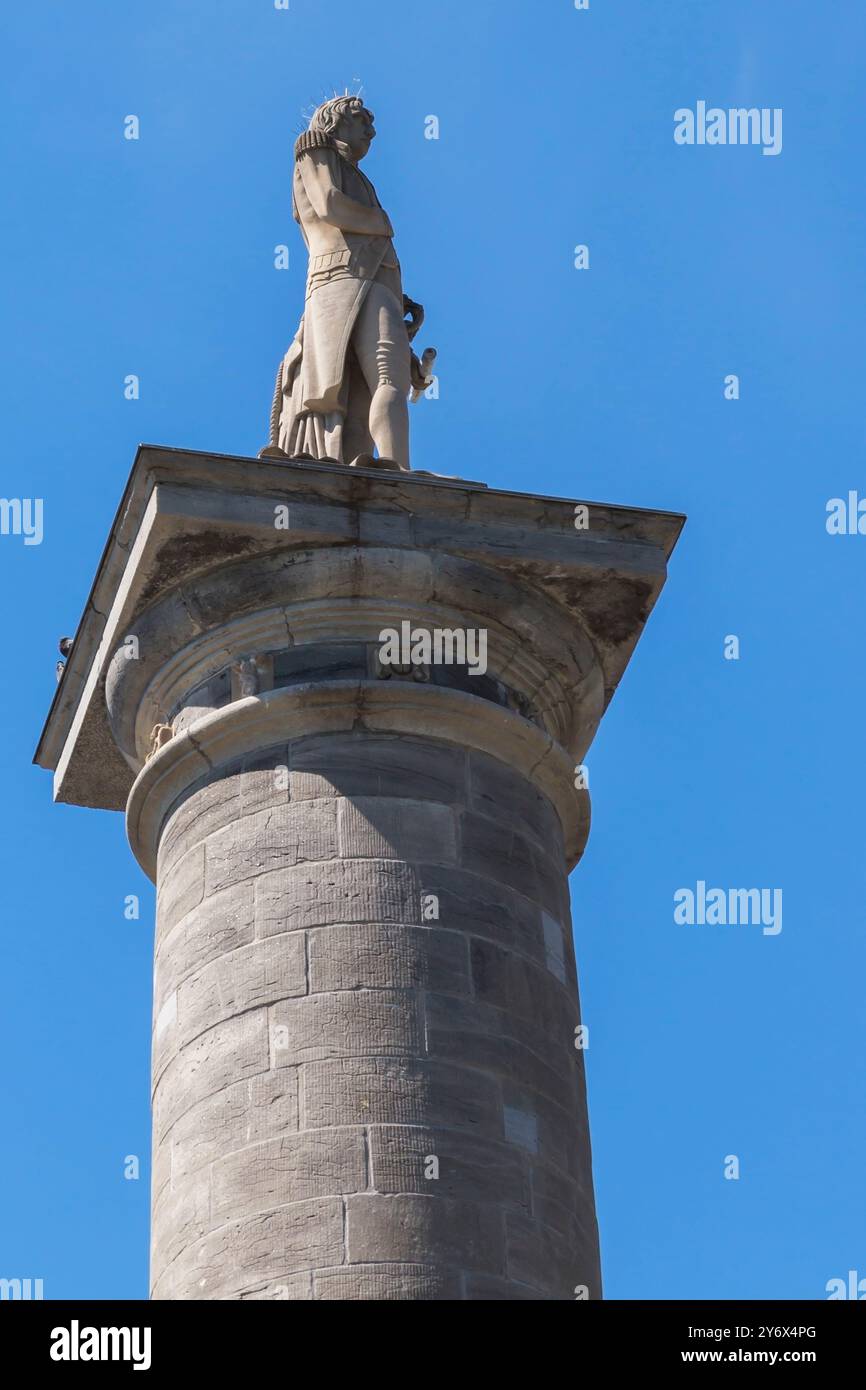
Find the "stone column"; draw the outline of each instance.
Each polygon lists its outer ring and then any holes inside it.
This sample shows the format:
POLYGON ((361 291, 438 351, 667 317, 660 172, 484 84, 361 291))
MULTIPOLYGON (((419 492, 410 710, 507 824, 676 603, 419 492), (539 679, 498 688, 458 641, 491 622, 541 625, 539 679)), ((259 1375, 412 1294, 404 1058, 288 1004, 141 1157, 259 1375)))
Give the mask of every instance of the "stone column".
POLYGON ((68 698, 54 707, 38 756, 57 771, 58 795, 87 804, 115 805, 126 792, 129 842, 158 887, 154 985, 152 1297, 175 1299, 568 1299, 601 1295, 577 982, 566 879, 588 835, 588 795, 575 775, 663 579, 681 519, 598 507, 585 536, 574 533, 574 504, 312 464, 264 464, 142 449, 74 651, 68 698), (414 632, 484 632, 486 670, 449 662, 397 671, 380 663, 381 631, 408 623, 414 632))
POLYGON ((559 820, 551 802, 505 761, 454 742, 368 731, 361 724, 347 731, 303 736, 222 765, 190 784, 169 812, 160 839, 155 980, 153 1293, 157 1297, 268 1297, 397 1298, 571 1297, 579 1281, 599 1292, 598 1260, 582 1065, 572 1037, 579 1017, 559 820))

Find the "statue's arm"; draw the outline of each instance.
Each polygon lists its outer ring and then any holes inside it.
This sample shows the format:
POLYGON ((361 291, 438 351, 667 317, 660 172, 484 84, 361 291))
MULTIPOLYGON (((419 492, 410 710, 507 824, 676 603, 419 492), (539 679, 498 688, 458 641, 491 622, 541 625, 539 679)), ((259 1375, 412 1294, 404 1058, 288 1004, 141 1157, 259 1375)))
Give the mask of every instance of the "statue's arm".
POLYGON ((389 237, 393 236, 393 229, 387 216, 381 208, 367 206, 347 196, 336 184, 330 164, 332 157, 328 151, 316 149, 304 154, 298 162, 298 167, 306 195, 317 216, 326 222, 346 232, 389 237))

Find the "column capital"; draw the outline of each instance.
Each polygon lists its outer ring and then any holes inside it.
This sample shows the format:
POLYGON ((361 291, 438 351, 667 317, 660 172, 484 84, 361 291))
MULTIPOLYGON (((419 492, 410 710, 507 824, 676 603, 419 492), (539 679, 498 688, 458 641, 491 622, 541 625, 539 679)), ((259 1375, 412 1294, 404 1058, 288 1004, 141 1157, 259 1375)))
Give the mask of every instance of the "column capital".
POLYGON ((228 672, 240 656, 332 646, 336 639, 369 646, 377 629, 403 617, 422 623, 486 625, 490 632, 490 701, 508 704, 560 745, 566 758, 582 760, 664 582, 667 562, 684 520, 680 515, 491 489, 475 483, 299 461, 242 458, 141 445, 35 756, 36 763, 55 771, 55 799, 76 804, 122 810, 144 762, 153 725, 173 720, 176 736, 240 693, 228 672), (221 688, 196 706, 195 688, 213 681, 221 688))

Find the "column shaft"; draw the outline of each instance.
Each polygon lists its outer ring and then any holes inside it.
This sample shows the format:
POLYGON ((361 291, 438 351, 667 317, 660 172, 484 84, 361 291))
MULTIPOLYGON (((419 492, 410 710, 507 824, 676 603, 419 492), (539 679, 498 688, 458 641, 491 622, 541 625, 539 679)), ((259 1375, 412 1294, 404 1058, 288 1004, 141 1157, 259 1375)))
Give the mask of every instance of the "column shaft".
POLYGON ((153 1065, 154 1123, 152 1289, 156 1298, 425 1299, 574 1298, 577 1284, 599 1296, 598 1257, 582 1059, 573 1042, 579 1013, 560 822, 548 798, 496 757, 431 739, 357 732, 299 738, 218 768, 186 790, 165 819, 159 847, 153 1065))

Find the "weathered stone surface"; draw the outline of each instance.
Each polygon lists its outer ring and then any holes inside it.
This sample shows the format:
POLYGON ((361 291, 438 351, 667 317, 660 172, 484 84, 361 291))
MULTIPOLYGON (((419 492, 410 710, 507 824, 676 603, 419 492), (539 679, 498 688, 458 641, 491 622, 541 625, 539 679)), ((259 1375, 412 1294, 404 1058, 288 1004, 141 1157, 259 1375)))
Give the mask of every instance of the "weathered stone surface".
POLYGON ((351 801, 344 799, 339 802, 339 840, 341 856, 347 859, 395 859, 413 862, 423 857, 429 861, 450 864, 454 862, 456 853, 454 813, 451 808, 434 802, 386 797, 355 797, 351 801))
POLYGON ((154 1289, 154 1298, 205 1299, 236 1298, 242 1291, 268 1284, 278 1288, 286 1275, 343 1263, 343 1201, 337 1197, 297 1202, 265 1214, 226 1224, 185 1248, 180 1256, 161 1275, 154 1289))
POLYGON ((335 801, 317 800, 298 806, 287 803, 239 819, 205 841, 207 893, 212 894, 232 884, 264 874, 274 869, 309 861, 317 862, 335 857, 338 852, 335 801))
POLYGON ((176 1045, 184 1046, 201 1032, 228 1018, 286 998, 304 995, 307 989, 304 941, 302 934, 289 933, 254 942, 213 960, 183 980, 177 991, 176 1045))
POLYGON ((288 1203, 318 1197, 362 1191, 367 1185, 367 1170, 365 1137, 362 1128, 297 1133, 250 1146, 215 1162, 212 1168, 212 1212, 214 1224, 272 1210, 288 1203))
POLYGON ((568 957, 563 929, 558 921, 546 912, 542 912, 542 925, 545 953, 545 960, 547 967, 561 983, 566 984, 569 976, 569 969, 571 962, 568 957))
POLYGON ((193 847, 180 858, 166 875, 164 880, 160 880, 157 896, 157 933, 161 936, 201 902, 204 895, 204 847, 200 844, 193 847))
POLYGON ((424 1264, 430 1250, 435 1251, 438 1263, 499 1274, 505 1272, 502 1214, 495 1206, 424 1195, 381 1196, 377 1195, 357 1195, 346 1198, 348 1263, 355 1264, 373 1263, 386 1252, 386 1259, 424 1264))
POLYGON ((161 1148, 171 1155, 171 1171, 180 1178, 210 1165, 218 1159, 259 1141, 280 1137, 298 1129, 298 1080, 296 1068, 282 1068, 278 1070, 259 1073, 229 1086, 191 1107, 174 1124, 161 1148))
POLYGON ((313 1298, 317 1300, 350 1301, 458 1301, 464 1297, 460 1272, 435 1266, 427 1266, 404 1263, 388 1265, 375 1264, 370 1266, 356 1265, 340 1269, 315 1271, 313 1298))
POLYGON ((267 1280, 245 1290, 236 1292, 233 1297, 243 1301, 310 1301, 313 1297, 313 1277, 310 1271, 297 1274, 283 1274, 275 1280, 267 1280))
POLYGON ((208 963, 237 950, 251 942, 254 934, 254 889, 252 883, 242 883, 210 897, 173 924, 165 923, 165 932, 157 936, 155 976, 155 1002, 158 1010, 167 995, 175 991, 185 978, 208 963))
POLYGON ((499 821, 467 811, 462 815, 460 823, 460 863, 466 870, 505 884, 524 894, 554 915, 562 909, 562 875, 546 853, 518 830, 504 825, 499 821))
POLYGON ((588 1169, 588 1144, 579 1125, 579 1113, 575 1086, 557 1085, 557 1095, 552 1097, 531 1073, 520 1078, 513 1073, 501 1083, 506 1115, 510 1109, 533 1120, 537 1137, 536 1155, 543 1157, 564 1173, 578 1181, 585 1163, 588 1169))
POLYGON ((271 1045, 274 1065, 278 1067, 327 1058, 374 1055, 414 1055, 422 1048, 423 1031, 418 1002, 413 991, 381 990, 319 994, 276 1004, 270 1010, 271 1045))
POLYGON ((417 922, 421 920, 421 893, 416 874, 410 866, 398 862, 369 860, 365 861, 340 861, 312 866, 300 865, 265 875, 256 880, 256 932, 260 937, 285 931, 335 924, 361 922, 417 922))
POLYGON ((151 1184, 152 1202, 154 1202, 167 1184, 171 1181, 172 1171, 172 1154, 170 1144, 161 1144, 154 1142, 152 1146, 152 1169, 151 1184))
POLYGON ((440 926, 488 938, 533 958, 545 960, 540 909, 520 891, 511 889, 492 878, 485 878, 457 867, 431 865, 426 862, 415 866, 419 895, 434 895, 438 902, 438 922, 440 926))
POLYGON ((554 1299, 575 1299, 575 1287, 582 1284, 587 1285, 590 1299, 600 1297, 600 1275, 597 1259, 597 1231, 583 1228, 573 1218, 565 1228, 554 1230, 537 1220, 510 1212, 505 1215, 508 1275, 519 1283, 525 1284, 554 1299))
POLYGON ((156 1081, 154 1091, 154 1127, 159 1137, 183 1114, 198 1102, 243 1078, 269 1069, 268 1011, 264 1008, 228 1020, 202 1034, 173 1057, 156 1081))
POLYGON ((546 1301, 546 1295, 529 1286, 521 1284, 513 1279, 504 1279, 470 1273, 466 1276, 464 1298, 471 1301, 546 1301))
POLYGON ((504 762, 473 749, 468 755, 468 803, 471 810, 498 822, 507 824, 524 835, 531 836, 557 864, 561 864, 564 857, 562 826, 554 807, 546 797, 504 762))
POLYGON ((503 1109, 503 1123, 505 1139, 533 1155, 539 1152, 538 1117, 532 1110, 526 1110, 507 1104, 503 1109))
POLYGON ((475 998, 504 1010, 514 1017, 531 1020, 535 1029, 549 1035, 550 1043, 557 1048, 572 1045, 575 1025, 575 1003, 549 970, 539 968, 514 952, 507 951, 488 941, 475 939, 471 944, 471 964, 475 998))
POLYGON ((321 928, 309 932, 308 945, 310 992, 346 990, 419 987, 444 993, 471 994, 467 942, 462 933, 390 924, 380 925, 359 924, 321 928))
POLYGON ((532 1213, 535 1218, 555 1230, 567 1229, 576 1212, 590 1214, 593 1208, 593 1197, 591 1185, 587 1186, 576 1179, 547 1163, 535 1162, 532 1166, 531 1177, 532 1199, 532 1213))
POLYGON ((361 642, 326 642, 317 641, 298 645, 280 653, 275 660, 274 673, 275 684, 281 687, 294 684, 308 684, 326 681, 361 679, 367 674, 366 645, 361 642))
POLYGON ((394 1126, 371 1126, 369 1133, 372 1187, 379 1193, 413 1193, 435 1194, 436 1198, 499 1203, 503 1208, 512 1206, 529 1211, 530 1203, 528 1173, 523 1155, 509 1145, 446 1129, 394 1126), (436 1169, 430 1159, 436 1160, 439 1176, 430 1176, 436 1169))
POLYGON ((243 761, 240 782, 240 814, 246 816, 256 812, 285 804, 289 801, 289 752, 287 744, 278 746, 248 757, 243 761))
POLYGON ((209 835, 232 823, 239 816, 241 808, 239 776, 221 769, 189 790, 170 811, 166 819, 160 839, 158 869, 160 879, 192 848, 198 845, 209 835))
POLYGON ((307 1063, 301 1068, 304 1123, 308 1128, 357 1123, 370 1124, 440 1124, 497 1138, 503 1131, 500 1084, 478 1070, 423 1060, 369 1057, 307 1063))
POLYGON ((558 1099, 573 1093, 575 1062, 573 1051, 568 1052, 572 1037, 567 1033, 561 1037, 545 1029, 540 1021, 520 1017, 481 1001, 467 1001, 451 996, 429 994, 425 1001, 428 1052, 431 1056, 456 1061, 494 1071, 504 1078, 521 1079, 558 1099))
POLYGON ((212 1223, 210 1217, 211 1179, 210 1170, 204 1169, 180 1180, 176 1174, 174 1181, 163 1188, 152 1206, 152 1245, 159 1253, 160 1262, 171 1262, 189 1245, 207 1233, 212 1223))
POLYGON ((388 797, 431 800, 446 805, 458 804, 464 799, 466 754, 460 749, 450 748, 434 741, 414 740, 408 737, 368 735, 360 739, 351 733, 297 739, 290 747, 291 793, 292 800, 339 795, 345 798, 366 797, 388 797))

